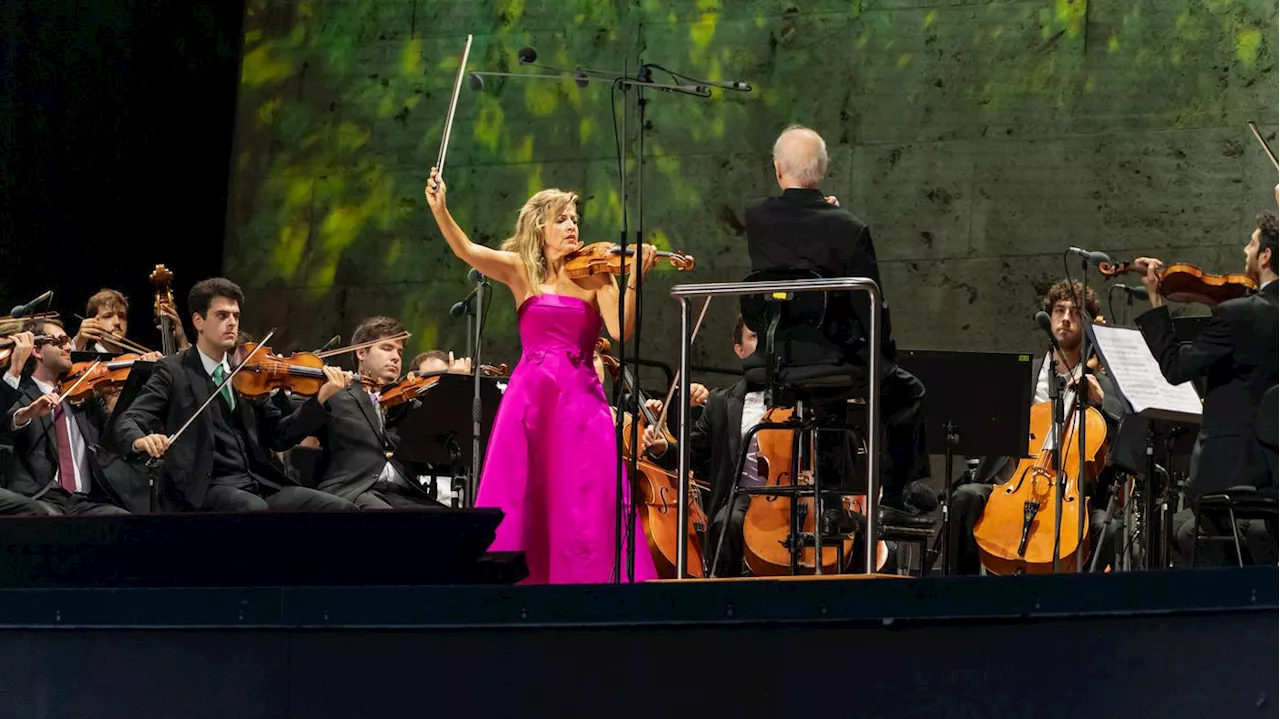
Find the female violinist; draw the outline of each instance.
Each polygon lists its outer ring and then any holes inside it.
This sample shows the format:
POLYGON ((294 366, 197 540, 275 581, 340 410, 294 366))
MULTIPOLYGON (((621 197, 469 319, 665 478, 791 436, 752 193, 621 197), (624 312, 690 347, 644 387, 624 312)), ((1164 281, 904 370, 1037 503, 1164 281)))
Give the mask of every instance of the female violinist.
MULTIPOLYGON (((593 365, 593 348, 602 321, 612 337, 624 339, 632 333, 636 308, 635 277, 651 270, 657 258, 655 248, 646 244, 629 262, 632 279, 624 289, 610 272, 572 279, 566 271, 566 258, 580 247, 576 195, 551 188, 534 194, 521 209, 512 236, 497 250, 473 243, 453 219, 446 205, 446 185, 434 167, 424 193, 439 227, 454 254, 479 272, 509 287, 516 303, 523 354, 511 377, 492 430, 477 496, 477 506, 503 508, 505 515, 491 548, 496 551, 525 551, 529 569, 528 583, 604 583, 625 574, 625 566, 615 566, 615 552, 618 454, 610 408, 593 365), (625 290, 627 314, 620 327, 618 320, 619 297, 625 290)), ((657 577, 646 547, 633 543, 622 550, 632 554, 637 582, 657 577)))

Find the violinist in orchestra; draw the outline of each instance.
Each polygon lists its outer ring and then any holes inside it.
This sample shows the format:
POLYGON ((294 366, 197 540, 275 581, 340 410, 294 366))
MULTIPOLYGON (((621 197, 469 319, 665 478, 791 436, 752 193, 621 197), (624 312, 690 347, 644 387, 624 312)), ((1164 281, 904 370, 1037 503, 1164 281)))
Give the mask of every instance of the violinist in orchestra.
MULTIPOLYGON (((447 185, 434 167, 424 193, 444 239, 457 258, 511 290, 517 311, 523 355, 514 370, 495 419, 478 489, 477 506, 501 508, 505 514, 490 550, 525 552, 529 570, 528 583, 607 583, 614 577, 626 578, 629 554, 637 582, 657 577, 655 565, 643 541, 622 548, 622 567, 615 563, 618 455, 611 409, 593 365, 593 350, 602 322, 612 337, 623 340, 632 334, 637 303, 635 279, 652 268, 658 256, 651 244, 618 261, 629 265, 630 277, 624 287, 616 275, 604 273, 571 278, 566 260, 581 247, 577 195, 553 188, 534 193, 520 210, 512 234, 498 250, 473 243, 451 215, 446 202, 447 185), (625 291, 626 315, 619 323, 619 301, 625 291)), ((638 516, 633 537, 644 537, 638 516)))
MULTIPOLYGON (((323 453, 316 466, 319 489, 352 502, 362 509, 418 508, 441 505, 429 497, 413 470, 390 458, 398 443, 394 420, 379 404, 379 394, 351 383, 322 403, 324 414, 309 414, 296 430, 318 438, 323 453)), ((357 345, 384 340, 367 348, 355 350, 359 374, 383 385, 394 383, 400 376, 404 340, 395 336, 405 333, 400 323, 390 317, 376 316, 362 321, 352 334, 352 344, 357 345)))
MULTIPOLYGON (((1270 483, 1267 468, 1255 445, 1254 425, 1263 394, 1277 383, 1277 219, 1274 213, 1264 212, 1256 218, 1255 226, 1244 249, 1245 273, 1259 285, 1257 293, 1219 303, 1214 308, 1208 324, 1190 344, 1180 344, 1175 335, 1169 310, 1161 292, 1160 271, 1165 265, 1159 258, 1139 258, 1133 263, 1146 271, 1143 280, 1152 308, 1135 319, 1166 380, 1174 385, 1200 378, 1205 382, 1202 422, 1192 457, 1188 492, 1193 498, 1238 485, 1262 486, 1270 483)), ((1267 553, 1275 562, 1275 536, 1256 522, 1246 533, 1251 549, 1267 553)), ((1178 545, 1185 557, 1190 556, 1192 517, 1189 510, 1174 520, 1178 530, 1178 545)), ((1214 529, 1202 524, 1202 532, 1214 529)))
MULTIPOLYGON (((1100 368, 1079 370, 1081 363, 1089 364, 1084 355, 1084 318, 1076 307, 1076 297, 1084 297, 1084 311, 1095 318, 1103 311, 1096 292, 1080 283, 1060 280, 1051 286, 1040 303, 1041 309, 1049 314, 1053 336, 1061 353, 1047 352, 1032 365, 1032 406, 1050 401, 1050 377, 1055 377, 1067 390, 1080 391, 1079 374, 1084 376, 1085 398, 1089 405, 1101 411, 1110 436, 1114 436, 1124 412, 1124 406, 1110 376, 1100 368)), ((977 574, 979 570, 979 551, 973 535, 974 528, 986 507, 993 486, 1008 481, 1018 464, 1018 457, 983 457, 968 481, 953 488, 951 499, 951 546, 955 548, 955 571, 960 574, 977 574)), ((1111 481, 1109 472, 1103 474, 1089 492, 1089 521, 1090 543, 1094 551, 1109 559, 1114 548, 1113 538, 1107 530, 1107 493, 1111 481)), ((1105 568, 1109 561, 1099 561, 1099 569, 1105 568)))
POLYGON ((235 283, 223 278, 210 278, 194 284, 187 299, 197 337, 196 345, 156 362, 154 371, 134 401, 118 417, 113 427, 117 446, 163 460, 163 502, 174 509, 212 511, 293 510, 356 510, 355 505, 334 495, 301 486, 284 469, 274 452, 284 451, 303 439, 298 427, 324 421, 324 402, 346 388, 351 377, 335 367, 324 367, 325 381, 318 393, 288 414, 272 397, 254 401, 239 394, 232 383, 222 384, 232 371, 229 355, 236 348, 243 293, 235 283), (194 417, 190 427, 170 445, 168 438, 194 417), (222 389, 198 416, 197 411, 221 384, 222 389))
MULTIPOLYGON (((773 150, 774 174, 782 193, 753 203, 745 211, 747 242, 753 272, 792 269, 811 270, 824 277, 867 277, 882 285, 870 229, 857 217, 840 207, 837 198, 824 195, 820 187, 829 167, 825 141, 816 131, 797 125, 788 128, 777 138, 773 150)), ((887 298, 881 305, 881 420, 887 451, 881 459, 883 492, 880 503, 883 518, 897 522, 918 524, 919 514, 936 508, 936 499, 920 481, 930 476, 923 413, 924 387, 918 379, 898 366, 887 298)), ((827 294, 826 320, 821 328, 791 327, 779 331, 779 343, 785 345, 793 367, 839 366, 841 373, 865 374, 870 362, 866 331, 870 319, 865 294, 835 292, 827 294)), ((822 451, 826 465, 839 476, 854 476, 851 454, 846 442, 843 451, 822 451)), ((763 344, 744 363, 748 380, 754 385, 763 380, 763 344)), ((844 404, 821 410, 844 419, 844 404)))
POLYGON ((24 324, 25 333, 52 338, 38 347, 24 346, 25 357, 12 357, 30 366, 29 381, 20 382, 7 372, 3 378, 6 385, 18 392, 18 399, 8 408, 5 425, 14 440, 14 473, 8 483, 10 489, 40 503, 51 514, 84 515, 117 515, 129 513, 126 508, 145 506, 146 478, 142 473, 98 444, 111 412, 105 400, 97 395, 79 403, 59 398, 60 380, 72 368, 70 339, 57 318, 37 318, 24 324))
MULTIPOLYGON (((127 338, 129 303, 127 297, 117 290, 104 288, 90 297, 86 305, 85 317, 72 341, 72 351, 97 352, 107 354, 121 354, 131 350, 121 346, 116 338, 127 338)), ((170 316, 179 348, 185 348, 190 346, 175 310, 165 306, 164 311, 170 316)))

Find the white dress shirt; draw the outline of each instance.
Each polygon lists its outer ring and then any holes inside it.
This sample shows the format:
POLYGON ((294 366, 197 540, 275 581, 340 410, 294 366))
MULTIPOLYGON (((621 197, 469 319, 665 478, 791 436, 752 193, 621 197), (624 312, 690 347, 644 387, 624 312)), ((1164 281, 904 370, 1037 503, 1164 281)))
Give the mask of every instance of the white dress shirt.
MULTIPOLYGON (((748 392, 744 397, 740 434, 743 438, 751 428, 760 422, 765 413, 763 391, 748 392)), ((759 432, 752 439, 746 454, 743 473, 739 480, 739 486, 755 486, 762 485, 765 481, 759 476, 758 461, 758 444, 759 432)))

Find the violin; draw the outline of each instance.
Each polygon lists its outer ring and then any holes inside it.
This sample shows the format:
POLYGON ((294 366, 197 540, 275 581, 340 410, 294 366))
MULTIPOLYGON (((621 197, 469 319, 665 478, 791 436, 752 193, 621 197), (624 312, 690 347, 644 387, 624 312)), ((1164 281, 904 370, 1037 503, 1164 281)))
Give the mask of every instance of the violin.
MULTIPOLYGON (((1190 264, 1179 263, 1170 265, 1159 271, 1160 282, 1159 287, 1161 295, 1175 302, 1195 302, 1213 307, 1227 300, 1243 297, 1257 290, 1257 282, 1247 275, 1238 273, 1218 274, 1207 273, 1190 264)), ((1103 262, 1097 267, 1103 276, 1110 278, 1128 272, 1145 275, 1145 270, 1127 261, 1116 263, 1103 262)))
MULTIPOLYGON (((813 497, 794 498, 789 496, 757 494, 752 496, 744 521, 744 559, 754 576, 778 576, 792 573, 792 551, 788 549, 792 535, 792 502, 799 502, 801 519, 800 534, 812 534, 817 531, 816 510, 813 497)), ((765 486, 790 486, 796 483, 792 473, 797 429, 762 429, 757 433, 759 474, 765 486)), ((842 548, 823 543, 822 572, 826 574, 844 572, 853 557, 854 536, 841 539, 842 548), (837 556, 843 554, 843 566, 837 566, 837 556)), ((817 565, 815 547, 805 547, 800 550, 796 567, 799 574, 813 574, 817 565)), ((792 408, 770 408, 761 419, 761 423, 784 423, 793 418, 792 408)), ((848 495, 843 498, 844 509, 854 513, 865 513, 865 495, 848 495)), ((877 545, 877 569, 883 568, 888 558, 887 542, 879 541, 877 545)), ((812 470, 801 470, 799 484, 812 484, 812 470)))
MULTIPOLYGON (((438 382, 440 376, 450 372, 433 373, 426 375, 419 375, 415 372, 410 372, 389 387, 382 390, 379 396, 379 405, 385 410, 404 404, 419 397, 438 382)), ((479 369, 482 376, 497 377, 505 377, 510 375, 507 363, 501 363, 496 366, 484 364, 480 365, 479 369)))
MULTIPOLYGON (((669 579, 676 577, 678 541, 678 475, 661 467, 646 457, 640 457, 636 462, 637 476, 632 477, 633 501, 638 503, 641 525, 660 578, 669 579)), ((690 494, 688 512, 688 544, 686 556, 686 573, 691 577, 704 577, 706 573, 699 537, 705 534, 709 522, 695 491, 690 494)), ((637 436, 643 437, 647 426, 661 426, 669 445, 676 441, 645 405, 646 398, 628 371, 620 366, 615 358, 607 354, 611 346, 606 338, 599 338, 596 347, 597 354, 616 379, 620 374, 629 390, 636 393, 641 415, 637 436)), ((631 440, 633 417, 627 412, 623 417, 623 461, 629 463, 635 455, 631 440)))
POLYGON ((60 384, 59 395, 74 403, 79 403, 100 392, 122 388, 127 381, 132 367, 141 356, 137 354, 123 354, 108 362, 92 361, 75 363, 65 375, 60 384))
POLYGON ((173 274, 162 264, 158 264, 149 277, 155 289, 154 312, 160 328, 162 347, 162 353, 167 356, 177 352, 177 343, 175 330, 170 317, 164 310, 176 308, 171 289, 173 274))
MULTIPOLYGON (((328 380, 322 370, 326 365, 323 359, 312 353, 300 352, 285 356, 275 354, 270 347, 264 346, 258 352, 259 344, 250 342, 242 347, 247 359, 232 381, 236 391, 240 394, 251 399, 265 396, 278 388, 302 396, 314 396, 328 380)), ((376 380, 357 374, 355 378, 367 389, 376 389, 380 385, 376 380)))
MULTIPOLYGON (((583 246, 565 257, 565 271, 570 278, 579 279, 605 274, 621 275, 628 270, 619 246, 610 242, 598 242, 583 246)), ((680 271, 692 270, 696 262, 692 255, 677 252, 659 251, 657 256, 668 259, 672 267, 680 271)), ((628 247, 627 255, 633 255, 636 251, 634 247, 628 247)))
MULTIPOLYGON (((1054 558, 1055 496, 1057 475, 1054 471, 1052 449, 1056 445, 1061 448, 1061 466, 1065 481, 1062 503, 1062 515, 1058 555, 1059 567, 1073 572, 1078 555, 1088 556, 1089 547, 1088 526, 1080 524, 1079 502, 1085 502, 1084 516, 1088 522, 1088 501, 1078 483, 1081 462, 1085 462, 1086 482, 1094 482, 1105 463, 1109 448, 1106 423, 1100 412, 1092 407, 1086 408, 1085 450, 1082 456, 1076 431, 1079 415, 1075 403, 1080 400, 1077 391, 1067 390, 1062 437, 1053 437, 1053 401, 1038 403, 1030 409, 1030 429, 1027 456, 1021 459, 1009 480, 994 487, 988 502, 973 531, 983 566, 992 574, 1047 573, 1053 571, 1054 558)), ((1071 375, 1080 379, 1082 372, 1078 364, 1071 375)), ((1088 366, 1097 366, 1092 357, 1088 366)))
MULTIPOLYGON (((13 339, 6 338, 0 340, 0 369, 8 368, 14 347, 16 343, 13 339)), ((34 346, 38 348, 44 344, 46 344, 59 341, 60 338, 46 335, 36 335, 34 338, 34 346)))

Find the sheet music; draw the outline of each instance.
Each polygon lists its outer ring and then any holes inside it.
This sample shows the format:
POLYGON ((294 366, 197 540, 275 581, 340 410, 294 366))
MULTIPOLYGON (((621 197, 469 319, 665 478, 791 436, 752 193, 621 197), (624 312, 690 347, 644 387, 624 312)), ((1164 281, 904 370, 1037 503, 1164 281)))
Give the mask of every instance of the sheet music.
POLYGON ((1138 330, 1094 324, 1091 329, 1095 339, 1097 349, 1108 372, 1114 379, 1123 397, 1129 402, 1134 412, 1151 418, 1178 421, 1201 422, 1202 403, 1192 384, 1188 382, 1175 386, 1166 381, 1155 358, 1138 330))

